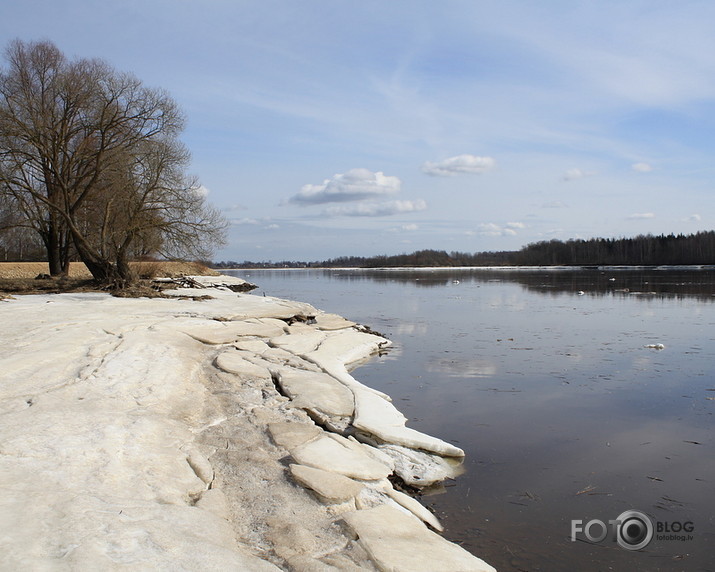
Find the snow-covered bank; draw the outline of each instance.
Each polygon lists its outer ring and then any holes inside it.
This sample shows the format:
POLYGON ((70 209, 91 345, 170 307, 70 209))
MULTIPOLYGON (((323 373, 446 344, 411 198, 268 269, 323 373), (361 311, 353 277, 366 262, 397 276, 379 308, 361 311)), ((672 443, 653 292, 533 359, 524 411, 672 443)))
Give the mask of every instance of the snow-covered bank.
MULTIPOLYGON (((414 499, 395 490, 386 476, 395 473, 420 486, 457 473, 459 448, 405 427, 405 420, 384 395, 357 382, 346 367, 388 343, 338 316, 325 314, 307 304, 231 292, 226 288, 176 290, 173 299, 126 299, 91 293, 27 296, 0 302, 0 416, 0 569, 327 570, 331 569, 460 570, 493 570, 489 566, 428 528, 440 529, 439 521, 414 499), (198 295, 212 295, 210 301, 178 297, 198 295)), ((225 278, 195 278, 208 287, 225 278)))

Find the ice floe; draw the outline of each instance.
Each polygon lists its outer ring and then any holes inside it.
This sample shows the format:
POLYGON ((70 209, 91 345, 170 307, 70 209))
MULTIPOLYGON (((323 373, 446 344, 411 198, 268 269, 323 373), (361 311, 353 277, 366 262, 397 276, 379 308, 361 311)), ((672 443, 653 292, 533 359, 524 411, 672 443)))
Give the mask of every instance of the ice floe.
POLYGON ((429 570, 433 572, 452 572, 456 570, 466 570, 492 572, 496 569, 475 557, 463 549, 424 527, 418 519, 391 506, 383 504, 374 508, 352 512, 345 515, 344 519, 357 535, 380 570, 408 571, 421 570, 429 570))

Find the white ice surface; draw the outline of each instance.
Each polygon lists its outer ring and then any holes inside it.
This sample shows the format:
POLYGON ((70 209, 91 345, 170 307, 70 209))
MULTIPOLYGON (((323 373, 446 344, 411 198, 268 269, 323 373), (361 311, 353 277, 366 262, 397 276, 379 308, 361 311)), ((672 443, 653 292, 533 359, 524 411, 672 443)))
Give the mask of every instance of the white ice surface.
POLYGON ((187 300, 113 298, 102 294, 73 294, 21 297, 0 302, 1 339, 0 350, 0 569, 170 569, 175 570, 276 569, 273 565, 252 555, 250 547, 238 545, 233 531, 226 519, 193 505, 207 488, 207 462, 193 449, 193 432, 200 423, 206 389, 200 377, 206 347, 174 325, 195 320, 202 325, 215 313, 243 313, 257 318, 302 311, 307 306, 226 293, 210 303, 187 300))
MULTIPOLYGON (((216 355, 215 364, 238 380, 271 377, 332 377, 353 393, 356 407, 354 426, 380 440, 450 456, 462 454, 458 448, 405 427, 405 417, 390 404, 389 397, 356 381, 348 371, 350 365, 364 359, 386 343, 382 338, 354 330, 349 322, 337 316, 324 315, 308 304, 206 288, 176 290, 172 299, 130 299, 95 293, 25 296, 0 302, 0 503, 0 569, 115 570, 276 570, 275 566, 257 556, 258 547, 237 541, 236 528, 226 518, 224 493, 211 486, 215 470, 196 442, 196 434, 226 418, 212 418, 204 367, 216 355), (315 325, 283 322, 294 316, 318 318, 315 325), (178 298, 211 295, 208 301, 178 298)), ((296 427, 274 426, 298 462, 379 484, 397 466, 390 447, 380 450, 331 434, 295 439, 296 427)), ((396 500, 437 529, 440 525, 415 502, 395 493, 396 500)), ((310 388, 301 388, 299 398, 313 403, 310 388)))
POLYGON ((337 332, 319 333, 323 338, 316 334, 311 341, 319 344, 313 349, 301 341, 301 337, 288 335, 271 339, 271 343, 300 354, 305 358, 318 365, 325 371, 344 384, 353 392, 355 400, 355 412, 353 426, 385 442, 403 445, 407 447, 429 451, 442 455, 456 457, 464 457, 463 450, 440 439, 425 434, 405 426, 407 419, 390 403, 390 397, 379 391, 364 385, 352 377, 347 368, 352 364, 364 359, 390 342, 378 336, 350 329, 337 332))

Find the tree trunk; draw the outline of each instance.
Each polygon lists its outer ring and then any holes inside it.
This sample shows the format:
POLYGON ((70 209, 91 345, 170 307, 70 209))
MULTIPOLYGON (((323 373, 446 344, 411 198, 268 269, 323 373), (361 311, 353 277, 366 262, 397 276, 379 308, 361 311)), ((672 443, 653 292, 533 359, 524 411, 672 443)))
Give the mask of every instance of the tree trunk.
POLYGON ((71 238, 70 233, 65 229, 61 234, 61 242, 60 255, 62 270, 62 275, 69 275, 70 260, 70 256, 71 238))
POLYGON ((117 270, 118 276, 121 280, 124 287, 130 284, 135 281, 135 276, 133 272, 128 263, 125 252, 121 250, 117 254, 116 268, 117 270))
POLYGON ((98 256, 86 242, 82 236, 77 230, 72 230, 72 237, 76 250, 80 259, 85 265, 93 277, 96 282, 110 286, 115 286, 120 278, 116 268, 110 261, 98 256))
POLYGON ((51 219, 49 229, 45 236, 42 237, 46 247, 50 275, 54 277, 61 276, 65 274, 62 261, 59 232, 58 234, 56 227, 51 219))
POLYGON ((124 284, 119 275, 115 266, 108 261, 104 260, 84 259, 80 252, 80 257, 96 282, 112 287, 120 287, 124 284))

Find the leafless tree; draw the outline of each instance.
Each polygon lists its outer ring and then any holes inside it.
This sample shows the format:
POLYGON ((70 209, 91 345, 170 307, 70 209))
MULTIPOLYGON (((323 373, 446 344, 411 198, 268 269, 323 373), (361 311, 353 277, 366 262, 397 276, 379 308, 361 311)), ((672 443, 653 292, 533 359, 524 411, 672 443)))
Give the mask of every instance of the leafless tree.
POLYGON ((8 69, 0 73, 0 194, 13 200, 22 215, 44 240, 52 274, 66 272, 70 239, 78 255, 98 281, 122 284, 132 281, 127 262, 136 248, 145 249, 151 244, 155 251, 178 255, 203 253, 224 240, 226 223, 216 210, 207 205, 196 181, 185 175, 190 156, 178 139, 185 120, 173 99, 163 90, 146 88, 135 76, 118 72, 100 60, 79 59, 69 62, 54 44, 48 42, 26 43, 16 40, 6 50, 8 69))
POLYGON ((18 211, 17 205, 11 200, 0 201, 0 260, 4 261, 13 260, 43 260, 44 249, 38 234, 32 229, 23 224, 23 219, 18 211))

